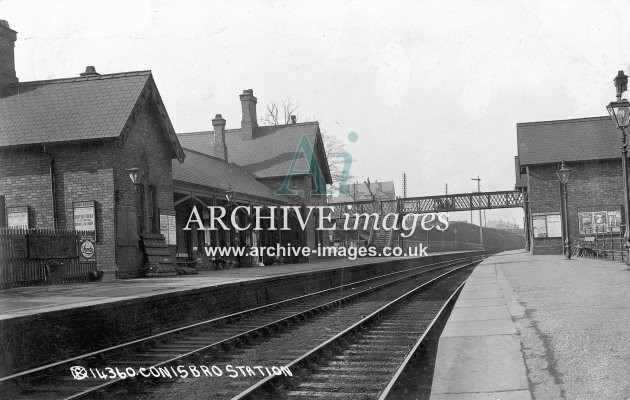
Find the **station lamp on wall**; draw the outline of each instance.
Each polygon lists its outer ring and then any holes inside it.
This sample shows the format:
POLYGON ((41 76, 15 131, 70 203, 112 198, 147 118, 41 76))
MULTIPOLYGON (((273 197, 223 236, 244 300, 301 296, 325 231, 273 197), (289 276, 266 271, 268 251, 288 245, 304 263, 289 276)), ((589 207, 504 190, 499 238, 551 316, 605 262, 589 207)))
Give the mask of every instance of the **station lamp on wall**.
POLYGON ((130 179, 134 185, 137 185, 139 182, 139 173, 140 169, 139 168, 134 166, 126 169, 125 170, 128 174, 130 179))
POLYGON ((231 183, 226 190, 225 192, 225 196, 228 203, 231 204, 234 202, 234 192, 232 188, 231 183))
POLYGON ((612 102, 605 107, 618 128, 621 132, 621 150, 622 164, 624 208, 625 230, 624 236, 626 251, 626 264, 630 265, 630 231, 629 227, 630 223, 630 202, 629 198, 630 194, 630 187, 628 182, 627 159, 628 155, 626 129, 630 121, 630 103, 626 98, 622 98, 623 94, 627 91, 628 77, 623 71, 619 71, 617 76, 613 79, 616 90, 616 96, 617 100, 612 102))

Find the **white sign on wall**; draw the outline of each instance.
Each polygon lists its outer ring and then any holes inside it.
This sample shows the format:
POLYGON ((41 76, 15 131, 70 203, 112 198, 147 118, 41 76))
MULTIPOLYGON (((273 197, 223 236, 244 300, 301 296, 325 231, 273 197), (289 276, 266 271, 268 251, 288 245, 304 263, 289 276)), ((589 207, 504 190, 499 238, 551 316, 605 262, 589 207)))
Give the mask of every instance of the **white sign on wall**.
POLYGON ((160 232, 165 238, 166 244, 171 245, 176 245, 176 220, 174 215, 170 215, 160 214, 160 232))
POLYGON ((28 229, 28 206, 23 206, 21 207, 7 207, 6 211, 7 217, 7 227, 12 228, 21 228, 28 229))
POLYGON ((95 201, 88 201, 84 202, 73 202, 74 226, 74 230, 85 231, 91 231, 96 235, 95 201))

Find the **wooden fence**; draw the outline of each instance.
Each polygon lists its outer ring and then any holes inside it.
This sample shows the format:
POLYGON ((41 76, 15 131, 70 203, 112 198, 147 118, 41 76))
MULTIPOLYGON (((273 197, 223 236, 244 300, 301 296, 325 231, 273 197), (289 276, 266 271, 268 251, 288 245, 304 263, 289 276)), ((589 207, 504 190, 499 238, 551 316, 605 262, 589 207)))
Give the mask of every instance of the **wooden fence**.
POLYGON ((95 279, 98 275, 96 264, 96 254, 92 253, 89 258, 85 257, 86 252, 81 253, 80 248, 82 241, 93 236, 93 232, 84 232, 71 230, 1 228, 0 233, 0 288, 34 285, 81 282, 95 279))

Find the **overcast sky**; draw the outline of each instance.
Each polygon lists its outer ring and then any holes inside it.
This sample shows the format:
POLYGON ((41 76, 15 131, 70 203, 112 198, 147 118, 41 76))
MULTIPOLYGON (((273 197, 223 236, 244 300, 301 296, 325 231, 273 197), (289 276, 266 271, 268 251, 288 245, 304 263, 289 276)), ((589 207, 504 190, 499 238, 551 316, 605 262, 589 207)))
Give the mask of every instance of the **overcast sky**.
MULTIPOLYGON (((290 97, 299 104, 299 116, 319 119, 324 131, 341 139, 356 160, 351 173, 359 180, 395 180, 397 193, 401 194, 401 173, 408 173, 409 196, 441 194, 447 182, 450 193, 476 191, 475 176, 480 175, 482 190, 511 190, 514 184, 513 158, 516 153, 516 123, 606 115, 604 106, 614 97, 613 78, 619 69, 630 70, 630 0, 590 1, 380 1, 52 1, 0 0, 0 15, 17 31, 16 68, 20 81, 76 76, 91 64, 101 73, 151 69, 176 131, 183 132, 211 129, 211 118, 221 112, 229 128, 240 127, 239 92, 250 87, 258 98, 259 119, 268 100, 290 97), (358 132, 358 142, 349 143, 347 133, 358 132)), ((497 218, 522 218, 522 213, 513 210, 493 213, 497 218)))

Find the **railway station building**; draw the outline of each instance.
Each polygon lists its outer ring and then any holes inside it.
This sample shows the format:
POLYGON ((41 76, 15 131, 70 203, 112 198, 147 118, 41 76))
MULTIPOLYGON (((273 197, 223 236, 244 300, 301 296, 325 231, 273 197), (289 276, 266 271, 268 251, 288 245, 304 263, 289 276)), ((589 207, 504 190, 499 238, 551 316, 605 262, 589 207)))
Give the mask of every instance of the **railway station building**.
POLYGON ((175 216, 171 175, 171 160, 183 161, 185 155, 177 139, 150 71, 144 71, 99 75, 92 66, 79 76, 55 80, 12 83, 3 87, 0 102, 0 206, 3 210, 2 225, 8 227, 51 229, 85 229, 93 231, 93 242, 98 270, 124 277, 138 276, 143 267, 143 253, 137 236, 160 233, 160 217, 175 216), (128 169, 137 171, 137 185, 130 179, 128 169), (84 226, 77 226, 79 212, 83 215, 84 226))
POLYGON ((610 246, 620 247, 622 226, 628 222, 623 220, 623 184, 619 134, 615 124, 609 116, 550 121, 517 123, 518 156, 516 160, 516 188, 527 192, 525 216, 529 248, 533 254, 562 254, 566 233, 563 228, 562 189, 557 173, 563 163, 572 170, 566 186, 569 234, 572 244, 580 243, 597 234, 610 238, 610 246))
MULTIPOLYGON (((209 166, 195 175, 187 169, 198 169, 192 158, 179 167, 174 162, 175 184, 175 201, 179 224, 184 224, 192 206, 220 205, 225 202, 226 190, 231 188, 237 205, 274 205, 319 206, 328 204, 326 193, 317 194, 319 188, 332 183, 328 162, 318 122, 297 123, 294 118, 290 124, 270 126, 259 126, 256 112, 257 100, 252 89, 246 89, 239 96, 242 112, 240 128, 226 129, 226 120, 218 113, 212 121, 214 130, 177 134, 179 141, 188 154, 194 154, 194 159, 209 166), (288 188, 293 194, 275 194, 284 187, 288 188)), ((318 216, 315 209, 304 230, 297 229, 297 221, 292 217, 290 234, 285 231, 264 232, 262 237, 256 232, 247 232, 237 238, 245 246, 257 244, 269 245, 275 243, 316 248, 318 244, 329 245, 328 235, 315 229, 318 216)), ((199 233, 185 234, 177 248, 178 254, 205 259, 201 244, 208 245, 214 243, 236 243, 206 231, 205 237, 199 233)), ((247 260, 242 266, 258 262, 255 260, 247 260)))

